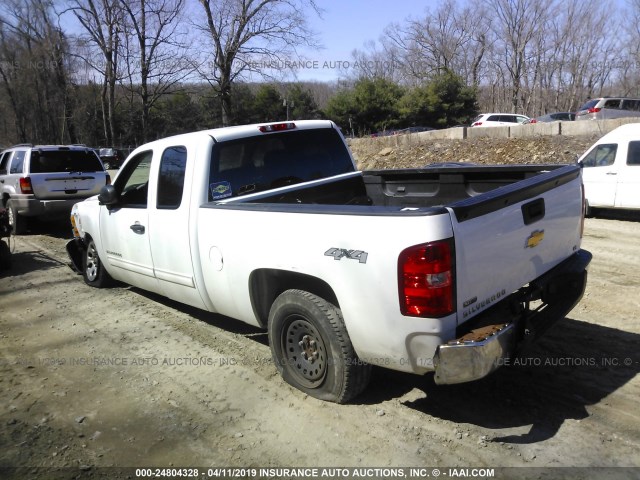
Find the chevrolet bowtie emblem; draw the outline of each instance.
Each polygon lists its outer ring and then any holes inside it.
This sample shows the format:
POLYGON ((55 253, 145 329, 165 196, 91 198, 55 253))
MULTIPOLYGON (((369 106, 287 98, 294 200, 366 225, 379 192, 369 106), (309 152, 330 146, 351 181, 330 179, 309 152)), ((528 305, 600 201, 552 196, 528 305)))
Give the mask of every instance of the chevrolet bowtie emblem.
POLYGON ((537 230, 533 232, 532 232, 530 236, 528 237, 526 241, 525 248, 534 248, 540 244, 544 238, 544 230, 537 230))

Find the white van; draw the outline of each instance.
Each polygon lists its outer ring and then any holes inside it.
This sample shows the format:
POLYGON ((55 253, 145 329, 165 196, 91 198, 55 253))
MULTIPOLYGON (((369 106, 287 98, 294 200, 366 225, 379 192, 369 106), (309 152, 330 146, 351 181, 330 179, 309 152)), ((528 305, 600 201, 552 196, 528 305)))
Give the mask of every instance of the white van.
POLYGON ((585 189, 587 212, 592 208, 609 208, 640 209, 640 123, 634 123, 621 126, 607 134, 595 143, 578 161, 583 166, 583 181, 585 189))

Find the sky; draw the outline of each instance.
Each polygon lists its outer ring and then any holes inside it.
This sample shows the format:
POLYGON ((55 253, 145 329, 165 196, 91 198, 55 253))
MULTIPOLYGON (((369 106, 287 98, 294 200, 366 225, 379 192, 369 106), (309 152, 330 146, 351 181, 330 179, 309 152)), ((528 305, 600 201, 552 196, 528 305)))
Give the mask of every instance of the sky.
POLYGON ((303 51, 308 60, 302 69, 298 70, 297 80, 336 81, 340 74, 338 66, 346 66, 347 62, 354 63, 350 53, 355 49, 362 49, 367 41, 377 41, 389 24, 396 22, 401 23, 408 17, 418 18, 424 14, 426 7, 436 8, 439 2, 432 0, 318 0, 318 5, 325 10, 321 18, 310 14, 308 18, 311 26, 318 34, 318 38, 325 48, 318 51, 303 51))

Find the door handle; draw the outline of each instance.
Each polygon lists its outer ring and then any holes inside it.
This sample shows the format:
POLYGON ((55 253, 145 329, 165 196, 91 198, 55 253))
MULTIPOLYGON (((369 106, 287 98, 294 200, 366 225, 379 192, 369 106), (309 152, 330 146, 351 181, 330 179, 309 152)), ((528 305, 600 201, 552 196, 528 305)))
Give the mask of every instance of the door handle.
POLYGON ((144 226, 137 223, 135 224, 131 225, 130 228, 132 231, 138 234, 144 234, 145 232, 145 228, 144 226))
POLYGON ((607 172, 606 175, 617 175, 617 172, 607 172))

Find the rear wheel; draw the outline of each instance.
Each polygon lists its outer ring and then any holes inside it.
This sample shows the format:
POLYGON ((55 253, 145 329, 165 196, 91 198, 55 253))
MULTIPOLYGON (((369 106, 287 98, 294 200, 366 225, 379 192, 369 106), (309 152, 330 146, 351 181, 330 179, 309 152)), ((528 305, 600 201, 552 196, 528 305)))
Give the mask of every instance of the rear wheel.
POLYGON ((111 285, 113 282, 112 278, 105 269, 98 255, 97 249, 94 241, 90 239, 87 244, 87 247, 84 253, 83 260, 83 276, 85 283, 93 287, 99 288, 111 285))
POLYGON ((370 378, 371 366, 361 361, 356 355, 345 327, 341 311, 332 304, 317 296, 301 290, 287 290, 276 299, 270 310, 268 330, 273 357, 279 372, 288 383, 311 396, 323 400, 339 403, 345 403, 354 398, 366 388, 370 378))
POLYGON ((8 213, 8 221, 12 228, 12 233, 16 235, 24 234, 26 232, 27 222, 27 218, 19 215, 13 201, 9 199, 6 204, 6 208, 8 213))

